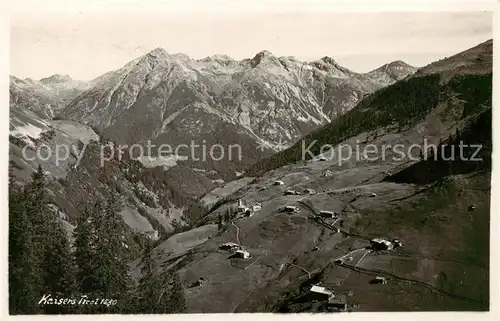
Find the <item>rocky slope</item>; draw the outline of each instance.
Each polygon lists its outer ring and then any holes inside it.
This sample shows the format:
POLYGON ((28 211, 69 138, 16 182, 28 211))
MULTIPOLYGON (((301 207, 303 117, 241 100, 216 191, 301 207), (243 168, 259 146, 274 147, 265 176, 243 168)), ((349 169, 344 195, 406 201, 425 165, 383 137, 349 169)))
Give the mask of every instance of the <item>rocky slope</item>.
MULTIPOLYGON (((187 296, 188 313, 241 312, 312 312, 325 311, 325 304, 303 298, 312 284, 318 284, 333 291, 337 299, 346 301, 348 311, 391 311, 488 310, 489 214, 491 161, 491 61, 478 61, 473 56, 491 57, 491 41, 477 47, 442 62, 443 68, 422 76, 400 81, 366 98, 348 113, 304 138, 308 142, 315 140, 335 146, 350 146, 353 152, 369 143, 386 156, 372 157, 348 155, 346 150, 323 154, 321 160, 318 148, 311 150, 315 157, 302 161, 294 148, 278 153, 270 166, 259 165, 255 168, 254 177, 246 177, 206 195, 201 201, 216 204, 197 228, 174 236, 154 249, 155 257, 162 268, 179 271, 187 296), (463 140, 467 145, 478 144, 483 145, 480 161, 456 160, 452 162, 421 159, 433 152, 410 149, 413 144, 422 145, 423 138, 440 147, 463 140), (377 251, 370 248, 370 240, 376 237, 401 240, 403 247, 390 251, 377 251), (226 242, 236 243, 249 252, 250 258, 237 258, 232 252, 219 248, 226 242), (249 206, 258 202, 262 208, 250 216, 236 214, 236 207, 240 200, 249 206), (467 64, 467 71, 447 78, 461 58, 467 61, 471 59, 477 64, 467 64), (322 210, 337 212, 338 218, 319 218, 315 215, 322 210), (281 211, 284 205, 298 206, 298 211, 291 213, 281 211), (373 284, 376 276, 385 276, 387 283, 373 284), (218 231, 214 224, 222 216, 224 224, 218 231), (300 195, 288 195, 287 189, 304 192, 300 195), (401 144, 404 155, 392 148, 401 144), (201 286, 195 282, 201 278, 205 279, 201 286), (283 185, 273 184, 280 179, 283 185)), ((140 265, 137 260, 131 267, 134 277, 139 275, 140 265)), ((438 159, 445 153, 437 151, 438 159)))

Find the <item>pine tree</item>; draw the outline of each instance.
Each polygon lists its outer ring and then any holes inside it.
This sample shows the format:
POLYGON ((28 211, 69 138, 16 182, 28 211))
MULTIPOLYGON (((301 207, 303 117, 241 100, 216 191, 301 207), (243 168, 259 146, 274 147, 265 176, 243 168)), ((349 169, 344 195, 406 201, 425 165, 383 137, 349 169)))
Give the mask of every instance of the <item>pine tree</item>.
POLYGON ((113 192, 105 204, 104 212, 93 211, 93 220, 96 233, 94 260, 95 280, 96 281, 95 288, 98 296, 111 299, 115 299, 120 303, 111 309, 115 312, 119 312, 120 308, 125 308, 125 300, 128 294, 130 281, 128 275, 127 256, 123 245, 124 237, 124 229, 121 218, 118 213, 118 205, 116 196, 113 192))
POLYGON ((164 311, 161 313, 181 313, 185 312, 186 308, 186 302, 183 288, 178 275, 175 271, 173 274, 169 275, 163 274, 164 279, 168 280, 169 285, 169 294, 163 299, 167 302, 164 302, 164 311))
POLYGON ((9 194, 10 199, 9 206, 10 225, 9 236, 9 265, 10 307, 13 313, 40 313, 45 312, 58 313, 63 311, 56 308, 49 309, 46 305, 37 305, 43 294, 58 295, 70 294, 73 289, 72 282, 72 271, 71 254, 68 243, 67 237, 55 215, 49 207, 45 181, 45 175, 40 165, 37 170, 33 173, 31 181, 27 183, 23 190, 18 189, 14 184, 12 179, 9 180, 10 187, 9 194))
POLYGON ((160 273, 158 273, 158 266, 152 255, 152 247, 149 243, 144 250, 144 254, 141 261, 142 266, 141 271, 142 276, 139 281, 136 292, 136 300, 133 313, 159 314, 172 313, 181 313, 185 311, 186 307, 186 302, 183 288, 177 273, 165 269, 160 273))
POLYGON ((74 232, 75 242, 74 244, 75 250, 74 258, 77 269, 76 274, 77 286, 81 294, 87 294, 92 292, 95 288, 95 279, 93 262, 95 254, 94 248, 95 244, 93 234, 91 213, 92 209, 88 206, 78 218, 74 232))
POLYGON ((218 230, 221 231, 223 227, 223 223, 221 214, 219 214, 217 220, 218 230))
MULTIPOLYGON (((71 250, 68 238, 60 222, 54 220, 52 223, 52 228, 45 251, 45 253, 42 264, 42 268, 44 271, 44 286, 47 292, 54 296, 66 298, 73 297, 76 291, 76 285, 74 276, 76 271, 73 259, 73 254, 71 250)), ((71 306, 60 305, 48 305, 44 307, 46 313, 54 314, 67 313, 75 309, 71 306)))
POLYGON ((31 181, 26 184, 18 200, 22 203, 21 208, 22 213, 18 219, 23 222, 23 226, 18 226, 17 229, 30 229, 21 233, 26 235, 18 240, 18 245, 27 251, 27 254, 17 252, 23 259, 21 269, 26 271, 27 276, 26 280, 22 281, 27 292, 24 298, 25 302, 24 313, 41 313, 42 307, 37 304, 43 294, 47 292, 44 282, 45 280, 44 259, 47 247, 47 236, 50 231, 50 221, 53 216, 48 206, 45 184, 45 180, 44 173, 40 165, 38 169, 32 174, 31 181))

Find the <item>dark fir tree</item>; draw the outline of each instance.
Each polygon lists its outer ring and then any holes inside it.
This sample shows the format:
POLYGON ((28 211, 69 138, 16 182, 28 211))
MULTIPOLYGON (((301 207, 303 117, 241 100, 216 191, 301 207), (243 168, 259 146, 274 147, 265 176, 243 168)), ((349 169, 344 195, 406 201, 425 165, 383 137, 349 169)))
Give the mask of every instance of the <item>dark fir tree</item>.
POLYGON ((94 294, 106 298, 118 300, 118 303, 113 309, 114 312, 119 312, 120 308, 126 308, 125 302, 129 289, 129 282, 127 261, 127 257, 124 246, 124 237, 125 233, 121 218, 118 212, 119 205, 115 194, 113 192, 106 203, 103 211, 94 211, 91 222, 93 222, 96 237, 95 242, 95 252, 93 260, 93 266, 95 273, 95 290, 94 294))
POLYGON ((186 308, 186 303, 184 291, 178 274, 175 272, 170 274, 166 269, 162 275, 162 279, 166 281, 165 287, 169 293, 164 293, 160 300, 160 305, 163 310, 161 313, 181 313, 185 312, 186 308))
POLYGON ((94 232, 92 228, 92 221, 91 213, 99 205, 97 204, 94 206, 88 206, 77 219, 76 226, 74 232, 75 243, 74 244, 75 249, 74 258, 76 266, 76 273, 77 287, 80 294, 86 294, 93 293, 96 287, 96 283, 93 262, 95 255, 94 249, 95 245, 94 232))
MULTIPOLYGON (((46 291, 54 296, 66 298, 70 298, 75 296, 77 288, 76 289, 75 276, 76 270, 73 259, 73 254, 71 250, 68 238, 59 220, 51 222, 52 228, 48 236, 48 240, 42 265, 44 272, 44 284, 46 291)), ((68 313, 74 311, 74 306, 58 305, 45 305, 45 312, 51 314, 68 313)))
POLYGON ((217 222, 218 230, 221 231, 223 227, 223 221, 222 216, 220 213, 217 218, 217 222))

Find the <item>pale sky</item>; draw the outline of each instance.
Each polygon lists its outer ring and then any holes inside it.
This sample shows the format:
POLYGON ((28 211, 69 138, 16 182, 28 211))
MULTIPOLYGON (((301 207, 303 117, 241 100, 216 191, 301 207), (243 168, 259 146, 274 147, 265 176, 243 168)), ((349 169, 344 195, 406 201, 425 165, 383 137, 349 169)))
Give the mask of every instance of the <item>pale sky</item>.
POLYGON ((80 80, 90 80, 106 72, 120 68, 128 62, 159 46, 171 53, 184 53, 194 58, 201 58, 215 54, 226 54, 236 59, 251 58, 258 52, 265 49, 278 56, 292 56, 309 61, 329 56, 345 67, 358 72, 367 72, 391 61, 401 60, 418 67, 461 51, 492 38, 492 14, 488 12, 473 12, 339 13, 298 12, 278 13, 253 12, 243 13, 194 13, 184 12, 148 14, 142 13, 113 15, 95 12, 91 13, 48 13, 32 15, 26 14, 11 16, 11 27, 10 74, 22 78, 39 79, 57 73, 67 75, 80 80))

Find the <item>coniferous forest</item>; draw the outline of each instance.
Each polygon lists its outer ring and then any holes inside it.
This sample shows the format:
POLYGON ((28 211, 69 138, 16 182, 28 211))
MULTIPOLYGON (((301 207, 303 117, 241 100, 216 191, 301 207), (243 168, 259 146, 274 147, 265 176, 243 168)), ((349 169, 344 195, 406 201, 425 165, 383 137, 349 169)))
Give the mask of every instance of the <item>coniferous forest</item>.
POLYGON ((50 208, 43 169, 39 167, 32 175, 31 180, 23 187, 17 186, 10 177, 9 184, 9 314, 95 314, 110 313, 114 314, 129 313, 182 313, 185 309, 185 298, 178 274, 161 271, 151 256, 151 245, 146 243, 142 258, 142 277, 135 283, 128 273, 129 258, 126 253, 123 241, 124 229, 123 222, 117 211, 119 199, 111 191, 109 199, 96 201, 82 209, 83 214, 78 218, 71 242, 58 215, 50 208))

